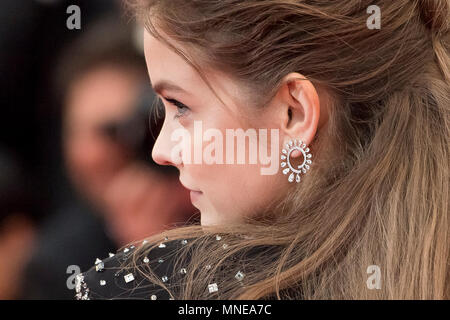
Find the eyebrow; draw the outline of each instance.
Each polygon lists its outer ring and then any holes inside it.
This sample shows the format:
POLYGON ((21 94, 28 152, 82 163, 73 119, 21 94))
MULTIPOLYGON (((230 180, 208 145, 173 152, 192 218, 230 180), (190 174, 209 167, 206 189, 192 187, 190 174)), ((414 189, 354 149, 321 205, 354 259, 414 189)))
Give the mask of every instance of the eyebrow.
POLYGON ((187 93, 185 90, 175 84, 171 82, 166 80, 163 80, 158 82, 154 85, 152 87, 154 91, 160 94, 162 90, 168 90, 182 92, 187 93))

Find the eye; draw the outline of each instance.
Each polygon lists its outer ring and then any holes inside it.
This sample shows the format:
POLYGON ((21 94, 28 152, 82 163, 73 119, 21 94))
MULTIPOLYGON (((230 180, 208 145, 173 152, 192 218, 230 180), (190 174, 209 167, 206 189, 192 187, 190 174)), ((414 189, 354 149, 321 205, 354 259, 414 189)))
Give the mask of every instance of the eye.
POLYGON ((177 107, 178 112, 174 117, 174 119, 178 118, 182 116, 191 109, 182 103, 174 99, 166 98, 164 98, 165 100, 174 105, 177 107))

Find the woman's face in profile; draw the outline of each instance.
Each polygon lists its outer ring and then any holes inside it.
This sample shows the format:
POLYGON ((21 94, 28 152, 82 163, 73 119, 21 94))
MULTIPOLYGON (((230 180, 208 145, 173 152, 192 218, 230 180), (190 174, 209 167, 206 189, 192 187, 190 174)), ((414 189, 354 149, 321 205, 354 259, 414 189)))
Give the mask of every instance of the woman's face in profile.
POLYGON ((285 192, 289 184, 286 177, 278 170, 281 145, 280 133, 276 125, 276 115, 272 110, 276 108, 266 108, 262 111, 252 110, 244 104, 245 100, 239 86, 229 78, 218 72, 210 72, 206 75, 214 89, 226 105, 218 99, 196 71, 186 61, 157 39, 145 31, 144 42, 146 60, 151 83, 165 107, 165 118, 163 126, 152 151, 153 160, 161 165, 172 165, 178 168, 180 173, 179 179, 186 188, 193 190, 191 197, 193 205, 201 211, 201 225, 207 225, 237 222, 245 216, 250 215, 267 206, 285 192), (253 130, 257 139, 252 142, 258 149, 250 148, 250 137, 244 137, 246 142, 239 142, 239 132, 240 128, 244 134, 247 129, 253 130), (267 129, 266 139, 260 133, 260 129, 267 129), (234 139, 234 148, 229 144, 227 139, 234 139), (244 156, 243 163, 238 162, 239 155, 244 156), (256 157, 256 161, 250 162, 251 157, 256 157), (262 174, 262 168, 266 168, 266 173, 262 174), (238 146, 244 146, 243 150, 239 150, 238 146), (262 158, 261 151, 267 156, 262 158), (165 87, 164 83, 172 85, 165 87), (234 149, 234 156, 230 150, 234 149), (185 138, 181 139, 183 133, 185 138))

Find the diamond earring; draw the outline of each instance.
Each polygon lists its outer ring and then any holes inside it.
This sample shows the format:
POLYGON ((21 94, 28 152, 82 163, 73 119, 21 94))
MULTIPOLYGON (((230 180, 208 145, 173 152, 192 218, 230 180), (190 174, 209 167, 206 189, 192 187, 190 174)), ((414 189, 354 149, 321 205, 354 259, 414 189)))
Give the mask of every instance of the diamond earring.
POLYGON ((286 175, 291 171, 292 171, 288 178, 289 183, 295 180, 298 184, 300 181, 300 173, 305 174, 310 168, 310 164, 312 163, 311 159, 312 155, 311 156, 310 149, 300 140, 295 139, 289 141, 282 150, 281 158, 282 162, 281 163, 281 167, 283 168, 282 173, 286 175), (299 150, 303 156, 303 163, 295 168, 291 165, 290 158, 291 153, 295 150, 299 150))

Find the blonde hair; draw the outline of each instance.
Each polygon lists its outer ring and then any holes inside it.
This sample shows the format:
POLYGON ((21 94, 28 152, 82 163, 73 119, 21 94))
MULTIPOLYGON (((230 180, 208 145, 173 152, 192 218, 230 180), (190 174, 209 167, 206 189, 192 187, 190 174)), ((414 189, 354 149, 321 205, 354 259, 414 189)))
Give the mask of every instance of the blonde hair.
MULTIPOLYGON (((316 157, 312 169, 302 182, 276 204, 242 224, 212 227, 188 226, 172 229, 164 233, 170 240, 190 238, 185 250, 178 251, 175 269, 188 262, 187 274, 170 291, 175 299, 209 299, 208 285, 222 274, 228 279, 241 270, 246 276, 241 282, 223 281, 216 297, 222 299, 450 299, 450 251, 448 198, 449 176, 449 26, 449 1, 417 0, 387 1, 368 1, 352 0, 341 2, 285 0, 246 1, 224 0, 129 0, 128 4, 149 32, 162 41, 166 42, 155 26, 187 51, 167 43, 203 76, 203 65, 226 72, 248 89, 255 108, 264 106, 273 96, 285 74, 298 71, 315 84, 325 86, 334 97, 327 129, 318 132, 311 146, 316 157), (367 7, 373 4, 380 6, 382 21, 381 29, 370 30, 366 25, 367 7), (369 290, 367 284, 367 267, 377 265, 381 272, 381 289, 369 290), (217 242, 215 234, 220 234, 223 238, 217 242)), ((149 243, 135 252, 132 265, 154 282, 164 285, 149 269, 137 265, 137 261, 162 240, 163 234, 148 238, 149 243)))

